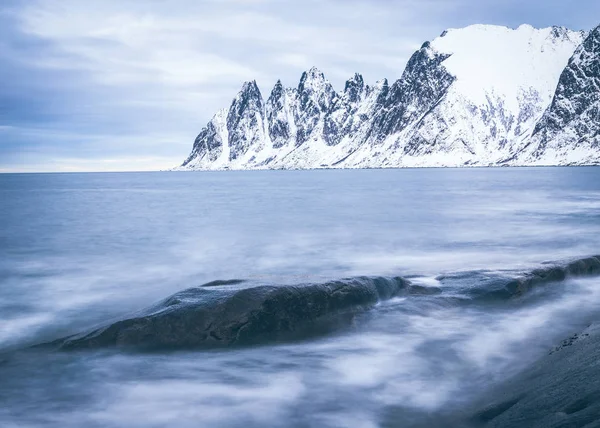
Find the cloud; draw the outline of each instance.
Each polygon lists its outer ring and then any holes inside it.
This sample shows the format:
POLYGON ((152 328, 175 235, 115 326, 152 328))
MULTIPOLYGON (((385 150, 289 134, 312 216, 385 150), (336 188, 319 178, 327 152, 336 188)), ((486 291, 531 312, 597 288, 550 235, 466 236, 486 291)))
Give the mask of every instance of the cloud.
POLYGON ((150 84, 180 87, 187 87, 222 80, 239 79, 259 72, 241 63, 205 49, 203 22, 184 17, 177 19, 167 16, 162 18, 157 14, 145 13, 139 16, 134 10, 128 11, 116 7, 112 9, 104 7, 99 9, 88 8, 87 3, 66 1, 60 3, 60 7, 31 7, 22 16, 22 29, 26 34, 53 41, 54 47, 44 55, 29 59, 33 66, 45 68, 79 69, 86 72, 99 84, 124 86, 150 84))
MULTIPOLYGON (((0 128, 0 167, 15 169, 14 159, 39 164, 42 157, 48 165, 65 165, 58 157, 96 161, 102 166, 102 159, 153 159, 158 156, 181 161, 187 154, 195 136, 218 109, 228 105, 245 80, 256 79, 264 93, 268 93, 277 79, 295 87, 303 70, 315 65, 322 69, 335 86, 342 89, 345 79, 360 71, 370 83, 385 77, 393 80, 399 77, 409 56, 426 40, 432 39, 447 27, 458 27, 477 22, 518 24, 550 12, 540 9, 545 3, 535 1, 528 16, 519 16, 520 7, 515 0, 480 2, 473 0, 282 0, 149 0, 142 2, 131 0, 5 0, 0 10, 0 127, 13 127, 10 131, 0 128), (94 148, 103 145, 102 152, 94 148)), ((584 22, 583 5, 567 13, 540 18, 534 25, 554 24, 566 19, 584 22)), ((589 0, 583 0, 591 8, 600 9, 589 0)), ((132 161, 132 168, 141 163, 132 161)))

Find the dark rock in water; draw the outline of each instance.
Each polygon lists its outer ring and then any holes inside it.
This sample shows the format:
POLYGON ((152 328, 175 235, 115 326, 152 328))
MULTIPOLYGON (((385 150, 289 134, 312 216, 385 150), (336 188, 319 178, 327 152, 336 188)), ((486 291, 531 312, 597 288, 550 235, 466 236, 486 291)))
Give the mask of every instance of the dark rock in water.
POLYGON ((536 287, 557 282, 563 281, 569 277, 578 277, 600 275, 600 257, 594 256, 569 261, 544 263, 542 267, 526 272, 517 273, 513 271, 487 271, 483 270, 452 273, 439 276, 435 278, 445 286, 452 289, 458 287, 464 296, 474 300, 483 301, 490 301, 505 300, 521 296, 536 287))
POLYGON ((600 274, 600 258, 590 257, 564 263, 551 263, 515 278, 503 273, 482 271, 466 272, 438 277, 444 287, 432 287, 415 284, 401 277, 360 277, 318 284, 283 286, 259 286, 248 288, 230 287, 240 284, 242 280, 216 281, 180 292, 139 314, 85 334, 76 335, 51 343, 62 349, 96 348, 118 346, 142 348, 205 348, 255 344, 273 341, 294 339, 327 332, 351 322, 353 315, 371 307, 380 301, 389 299, 401 293, 416 297, 443 294, 446 287, 459 290, 466 299, 485 301, 505 300, 523 294, 534 286, 563 280, 568 276, 576 276, 600 274))
POLYGON ((462 426, 477 427, 545 428, 558 427, 600 427, 600 325, 592 325, 583 332, 566 341, 547 356, 541 359, 529 369, 484 396, 481 400, 479 406, 462 426))
POLYGON ((519 295, 523 294, 536 286, 549 283, 563 281, 567 277, 567 268, 564 266, 550 266, 545 268, 536 269, 522 277, 517 279, 513 285, 515 285, 514 294, 519 295))
POLYGON ((578 276, 600 274, 600 256, 594 256, 588 258, 577 260, 572 262, 567 265, 567 272, 572 275, 578 276))
POLYGON ((548 262, 548 266, 538 269, 536 269, 520 278, 519 278, 511 285, 515 287, 515 294, 519 295, 528 291, 534 286, 555 282, 562 281, 568 276, 587 276, 600 274, 600 258, 594 256, 575 260, 568 263, 560 265, 548 262))
POLYGON ((326 330, 337 323, 348 319, 349 315, 373 306, 378 302, 396 296, 410 284, 402 278, 362 277, 357 278, 303 286, 261 286, 238 290, 194 288, 178 293, 141 315, 120 321, 87 334, 69 337, 62 341, 60 348, 64 350, 118 346, 144 348, 172 348, 217 347, 258 343, 283 339, 326 330))

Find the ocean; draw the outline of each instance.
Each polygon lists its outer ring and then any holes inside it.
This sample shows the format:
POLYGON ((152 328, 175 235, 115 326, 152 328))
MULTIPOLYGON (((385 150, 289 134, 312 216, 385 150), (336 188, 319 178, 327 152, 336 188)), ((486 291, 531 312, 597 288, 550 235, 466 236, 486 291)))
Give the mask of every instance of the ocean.
POLYGON ((0 427, 367 427, 432 426, 435 415, 465 407, 484 391, 533 363, 561 340, 585 327, 600 316, 600 278, 572 278, 538 287, 524 295, 504 299, 486 291, 491 277, 515 277, 550 262, 600 254, 600 167, 571 168, 509 168, 116 173, 0 174, 0 427), (299 287, 351 278, 400 276, 437 293, 400 294, 357 312, 346 325, 313 336, 235 347, 137 350, 117 346, 70 352, 37 346, 128 318, 178 292, 218 280, 242 280, 222 287, 249 288, 260 286, 299 287))

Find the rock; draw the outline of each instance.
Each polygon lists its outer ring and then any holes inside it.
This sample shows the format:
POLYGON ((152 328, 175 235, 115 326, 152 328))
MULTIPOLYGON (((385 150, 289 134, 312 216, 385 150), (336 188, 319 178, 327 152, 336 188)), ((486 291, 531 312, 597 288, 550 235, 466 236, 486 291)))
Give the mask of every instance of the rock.
POLYGON ((585 258, 574 260, 565 264, 548 263, 548 266, 538 269, 536 269, 512 282, 509 286, 517 296, 523 294, 532 288, 539 285, 562 281, 568 276, 587 276, 600 274, 600 258, 594 256, 585 258))
POLYGON ((93 331, 61 339, 52 343, 63 350, 110 347, 133 347, 142 349, 207 348, 258 344, 267 342, 289 340, 323 334, 347 325, 352 321, 354 315, 370 308, 379 302, 402 294, 420 298, 424 296, 443 295, 446 287, 453 289, 456 284, 468 298, 487 300, 508 299, 520 296, 535 286, 564 280, 568 275, 587 275, 600 274, 600 260, 594 256, 571 261, 550 263, 517 278, 483 271, 461 273, 439 277, 442 287, 422 286, 401 277, 359 277, 316 284, 246 286, 242 280, 215 281, 179 292, 135 316, 121 320, 93 331))
POLYGON ((600 427, 600 325, 594 324, 583 332, 567 340, 524 372, 483 396, 473 413, 462 426, 496 428, 509 428, 600 427))
POLYGON ((592 257, 576 260, 572 262, 567 265, 567 270, 568 274, 578 276, 600 274, 600 256, 594 256, 592 257))
POLYGON ((261 286, 237 290, 227 290, 195 288, 178 293, 138 316, 120 321, 86 334, 70 337, 58 342, 63 350, 120 346, 152 349, 176 348, 217 347, 251 344, 286 339, 325 332, 347 322, 352 315, 373 306, 379 301, 391 298, 407 288, 409 283, 402 278, 363 277, 326 283, 300 286, 261 286))
POLYGON ((551 262, 546 262, 540 267, 527 272, 522 272, 515 277, 515 273, 509 271, 505 273, 501 271, 478 271, 462 272, 438 276, 436 279, 446 286, 452 287, 459 286, 467 296, 473 299, 494 301, 520 297, 536 287, 563 281, 569 277, 578 277, 600 275, 600 257, 594 256, 572 260, 551 262))

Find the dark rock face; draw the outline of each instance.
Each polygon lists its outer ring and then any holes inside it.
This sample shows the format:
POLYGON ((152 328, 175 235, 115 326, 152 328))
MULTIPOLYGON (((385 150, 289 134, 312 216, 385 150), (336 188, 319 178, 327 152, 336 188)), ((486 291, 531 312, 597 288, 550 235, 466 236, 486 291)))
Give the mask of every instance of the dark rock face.
POLYGON ((400 277, 360 277, 317 284, 286 286, 257 286, 249 288, 234 288, 244 282, 240 280, 216 281, 180 292, 136 316, 87 333, 73 336, 54 342, 63 350, 121 346, 145 349, 205 348, 255 344, 323 334, 348 324, 354 315, 370 308, 379 302, 401 294, 422 298, 439 295, 444 298, 444 288, 458 284, 472 300, 508 299, 520 296, 535 286, 563 280, 569 276, 600 275, 600 257, 588 257, 564 263, 554 263, 513 278, 483 271, 462 273, 438 277, 444 287, 425 287, 400 277))
POLYGON ((536 287, 557 282, 563 281, 569 277, 580 277, 600 275, 600 256, 594 256, 563 262, 546 262, 543 267, 515 275, 514 271, 506 274, 498 272, 479 271, 471 272, 463 272, 440 276, 435 278, 446 286, 453 287, 457 284, 472 300, 489 301, 505 300, 522 296, 536 287))
POLYGON ((188 164, 195 159, 202 159, 206 158, 211 162, 216 161, 222 152, 224 142, 216 128, 215 124, 212 120, 196 138, 192 151, 188 158, 183 163, 184 166, 188 164))
POLYGON ((533 135, 537 137, 539 142, 534 156, 541 156, 552 141, 560 148, 564 146, 578 146, 585 143, 600 150, 600 26, 592 31, 570 59, 567 66, 561 75, 552 103, 535 128, 533 135))
POLYGON ((314 130, 322 116, 326 114, 330 109, 333 101, 337 96, 332 86, 325 78, 322 72, 313 67, 309 72, 304 72, 297 89, 298 99, 297 123, 298 131, 296 138, 296 146, 300 146, 307 140, 314 130))
POLYGON ((389 299, 407 288, 408 282, 401 278, 358 278, 304 286, 262 286, 238 290, 221 290, 201 288, 190 289, 174 295, 141 316, 121 321, 88 334, 71 337, 63 341, 60 347, 65 350, 117 346, 145 348, 162 348, 217 347, 250 344, 283 339, 318 330, 327 329, 357 312, 367 309, 381 300, 389 299))
POLYGON ((344 93, 346 98, 349 103, 355 103, 359 102, 362 98, 363 92, 365 88, 363 76, 357 73, 354 77, 348 80, 345 84, 344 93))
POLYGON ((556 265, 550 264, 546 267, 534 270, 530 273, 516 280, 511 285, 514 289, 515 294, 522 294, 528 291, 532 288, 536 286, 564 280, 568 276, 572 276, 576 277, 583 276, 600 275, 600 258, 597 256, 580 259, 570 262, 565 265, 556 265))
POLYGON ((243 156, 248 150, 252 146, 263 141, 264 137, 262 130, 264 119, 263 101, 262 96, 258 87, 255 81, 245 83, 240 93, 233 102, 230 108, 227 118, 227 128, 229 131, 229 139, 230 153, 229 160, 233 160, 240 156, 243 156), (248 129, 254 130, 254 132, 248 133, 248 129))
POLYGON ((382 103, 381 108, 374 116, 373 125, 370 135, 375 141, 382 141, 388 136, 403 129, 409 124, 429 111, 442 97, 453 82, 455 78, 446 71, 442 64, 450 55, 436 53, 430 46, 429 43, 425 43, 410 59, 401 78, 392 85, 382 103))
POLYGON ((273 89, 269 98, 266 104, 266 116, 268 124, 268 129, 274 148, 279 148, 284 146, 291 137, 291 125, 288 120, 285 110, 289 106, 286 106, 286 91, 281 82, 282 81, 278 81, 273 89))
POLYGON ((365 85, 362 75, 357 73, 353 77, 346 81, 344 91, 342 95, 336 97, 330 109, 325 113, 322 137, 325 142, 328 146, 334 146, 338 144, 346 137, 352 137, 360 132, 362 124, 369 120, 371 112, 362 115, 357 115, 360 104, 373 89, 365 85))

